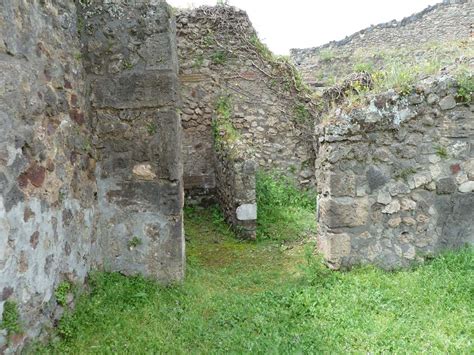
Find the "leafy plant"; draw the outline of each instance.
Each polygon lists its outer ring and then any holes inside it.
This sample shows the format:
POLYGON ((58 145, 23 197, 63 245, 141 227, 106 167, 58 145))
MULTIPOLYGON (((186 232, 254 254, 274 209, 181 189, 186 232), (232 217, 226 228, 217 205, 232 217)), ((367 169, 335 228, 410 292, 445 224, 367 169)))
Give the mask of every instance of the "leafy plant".
POLYGON ((402 169, 396 174, 395 175, 396 178, 398 178, 402 179, 406 181, 408 178, 410 176, 416 173, 417 171, 415 168, 411 167, 410 168, 406 168, 402 169))
POLYGON ((2 320, 0 324, 0 327, 6 330, 9 335, 18 333, 22 332, 22 328, 20 322, 20 317, 17 303, 10 300, 6 300, 3 306, 2 320))
POLYGON ((157 125, 153 122, 151 122, 147 124, 147 131, 150 136, 151 136, 155 134, 156 134, 157 130, 157 125))
POLYGON ((256 50, 262 57, 263 58, 270 61, 275 60, 275 57, 266 44, 263 43, 255 33, 254 35, 253 35, 249 38, 249 42, 254 46, 256 50))
POLYGON ((142 244, 142 240, 139 237, 135 236, 127 242, 127 246, 131 249, 135 248, 141 245, 142 244))
POLYGON ((468 71, 462 71, 461 73, 457 75, 457 79, 459 87, 457 91, 457 97, 459 101, 467 103, 471 102, 473 93, 474 93, 474 75, 471 73, 466 72, 468 71))
POLYGON ((353 69, 355 73, 356 72, 363 72, 370 73, 374 72, 374 67, 372 63, 368 62, 359 62, 355 64, 353 69))
POLYGON ((72 287, 70 283, 68 281, 64 281, 59 284, 54 293, 57 303, 62 306, 65 307, 67 302, 67 296, 69 292, 70 292, 72 287))
POLYGON ((193 66, 195 69, 199 69, 203 65, 204 61, 204 56, 202 55, 198 55, 194 60, 193 66))
POLYGON ((335 58, 335 54, 331 49, 327 48, 326 49, 322 49, 319 53, 319 59, 324 62, 328 62, 335 58))
POLYGON ((214 138, 215 147, 217 150, 221 149, 224 142, 228 143, 232 143, 238 140, 239 136, 238 132, 233 125, 230 119, 232 114, 232 106, 231 99, 230 95, 223 95, 218 98, 215 106, 215 110, 216 116, 212 123, 212 127, 214 138))
POLYGON ((124 59, 122 66, 123 64, 123 68, 126 70, 129 70, 133 68, 133 63, 129 62, 131 61, 125 60, 124 59))
POLYGON ((306 106, 302 103, 299 103, 295 105, 294 110, 295 118, 297 122, 301 123, 305 122, 310 119, 310 114, 306 106))
POLYGON ((227 60, 227 55, 226 51, 221 50, 214 52, 211 56, 211 60, 214 64, 219 65, 220 65, 224 64, 227 60))

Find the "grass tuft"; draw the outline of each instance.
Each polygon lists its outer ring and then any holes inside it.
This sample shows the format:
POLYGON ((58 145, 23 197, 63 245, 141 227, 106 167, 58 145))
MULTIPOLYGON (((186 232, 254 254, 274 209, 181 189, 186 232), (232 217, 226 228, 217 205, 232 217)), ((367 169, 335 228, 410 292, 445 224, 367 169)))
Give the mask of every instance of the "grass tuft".
POLYGON ((258 215, 257 224, 257 238, 262 239, 269 239, 282 241, 295 240, 315 233, 315 224, 316 196, 312 193, 300 190, 292 179, 276 174, 271 174, 260 171, 257 175, 257 188, 256 186, 257 198, 258 215))

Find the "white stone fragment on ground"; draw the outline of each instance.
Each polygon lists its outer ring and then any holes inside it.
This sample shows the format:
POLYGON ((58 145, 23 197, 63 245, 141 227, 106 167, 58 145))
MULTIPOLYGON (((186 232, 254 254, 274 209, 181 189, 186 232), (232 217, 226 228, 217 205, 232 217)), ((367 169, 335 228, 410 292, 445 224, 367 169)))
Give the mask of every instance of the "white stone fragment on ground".
POLYGON ((257 208, 256 204, 243 204, 238 207, 236 211, 237 217, 237 219, 242 221, 249 220, 256 220, 257 218, 257 208))

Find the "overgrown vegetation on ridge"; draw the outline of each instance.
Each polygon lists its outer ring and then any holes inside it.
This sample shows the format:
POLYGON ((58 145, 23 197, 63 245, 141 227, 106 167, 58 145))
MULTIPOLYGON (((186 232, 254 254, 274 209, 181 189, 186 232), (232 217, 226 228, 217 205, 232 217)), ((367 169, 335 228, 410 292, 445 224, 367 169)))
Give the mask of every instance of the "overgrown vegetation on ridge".
MULTIPOLYGON (((345 107, 350 110, 365 105, 369 95, 382 93, 392 89, 401 95, 408 95, 416 90, 416 83, 422 80, 435 75, 445 70, 458 81, 459 88, 456 98, 458 102, 469 103, 472 99, 472 95, 474 91, 474 78, 469 60, 474 54, 474 49, 465 41, 447 43, 429 43, 423 45, 415 51, 411 49, 380 49, 375 52, 371 49, 357 50, 349 62, 353 62, 352 68, 353 74, 349 76, 339 77, 328 75, 332 69, 326 68, 326 73, 315 74, 321 80, 325 79, 327 84, 332 86, 322 94, 326 100, 322 113, 322 121, 326 121, 333 115, 329 112, 337 107, 345 107), (355 73, 362 77, 367 76, 366 82, 362 84, 355 73), (356 79, 350 82, 354 76, 356 79)), ((335 50, 329 59, 327 54, 319 53, 320 61, 331 62, 336 73, 339 69, 337 63, 347 62, 347 58, 339 58, 335 50)), ((315 97, 321 99, 321 93, 316 93, 315 97)))
POLYGON ((257 242, 239 241, 225 222, 218 208, 185 207, 185 227, 187 243, 187 276, 184 284, 165 287, 140 277, 127 277, 114 273, 95 273, 90 276, 90 294, 80 296, 75 312, 66 314, 59 324, 56 340, 46 347, 37 345, 28 351, 32 353, 82 354, 99 353, 277 353, 336 353, 357 352, 364 353, 473 352, 474 315, 472 311, 474 287, 474 249, 447 253, 417 268, 398 272, 385 272, 374 267, 362 267, 346 273, 329 271, 313 253, 314 245, 296 237, 307 230, 303 218, 314 220, 315 199, 309 194, 301 193, 286 179, 260 173, 258 181, 260 226, 261 234, 257 242), (305 216, 301 211, 294 213, 299 208, 313 212, 305 216), (297 222, 291 228, 286 222, 297 222))

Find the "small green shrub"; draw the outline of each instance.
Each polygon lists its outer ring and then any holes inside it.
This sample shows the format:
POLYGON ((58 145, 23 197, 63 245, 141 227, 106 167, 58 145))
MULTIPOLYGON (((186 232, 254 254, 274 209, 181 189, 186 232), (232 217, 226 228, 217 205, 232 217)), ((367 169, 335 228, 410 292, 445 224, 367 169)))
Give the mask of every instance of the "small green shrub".
POLYGON ((223 142, 231 143, 237 141, 239 137, 239 132, 235 128, 232 123, 230 119, 232 115, 232 106, 231 99, 230 95, 223 95, 218 98, 215 106, 215 110, 216 116, 212 123, 212 128, 214 137, 214 141, 216 150, 223 148, 221 146, 223 142))
POLYGON ((324 62, 328 62, 335 58, 335 54, 331 49, 327 48, 328 49, 323 49, 319 52, 319 56, 320 60, 324 62))
POLYGON ((56 289, 54 294, 57 302, 62 307, 66 306, 68 293, 70 292, 72 288, 71 284, 67 281, 64 281, 60 283, 56 289))
POLYGON ((274 60, 275 58, 273 54, 269 48, 259 39, 257 35, 252 35, 249 39, 249 41, 255 48, 258 54, 259 53, 262 57, 263 58, 269 60, 274 60))
POLYGON ((141 245, 142 244, 142 240, 136 236, 133 237, 133 238, 128 241, 127 245, 129 248, 130 249, 135 248, 141 245))
POLYGON ((220 65, 224 64, 227 60, 227 55, 226 51, 215 51, 211 56, 211 60, 213 64, 220 65))
POLYGON ((19 333, 23 330, 20 323, 20 317, 17 303, 8 299, 3 305, 2 322, 0 323, 0 327, 6 330, 9 335, 19 333))
POLYGON ((157 125, 153 122, 151 122, 147 124, 147 131, 150 136, 151 136, 155 134, 156 134, 157 130, 157 125))
POLYGON ((310 114, 306 106, 302 103, 299 103, 295 105, 294 110, 294 115, 296 122, 301 123, 306 122, 309 120, 310 116, 310 114))
POLYGON ((473 93, 474 93, 474 76, 466 71, 464 71, 455 78, 457 79, 459 87, 457 93, 457 99, 462 102, 468 103, 471 102, 473 93))
POLYGON ((133 64, 129 61, 128 60, 124 60, 122 65, 123 67, 123 69, 128 70, 132 69, 133 68, 133 64))
POLYGON ((374 72, 374 67, 372 63, 368 62, 359 62, 354 65, 353 70, 355 72, 363 72, 370 73, 374 72))
POLYGON ((81 60, 83 57, 81 52, 76 52, 74 54, 73 53, 74 59, 79 60, 81 60))
POLYGON ((198 55, 194 60, 193 66, 196 70, 197 69, 201 68, 204 62, 204 56, 202 55, 198 55))

